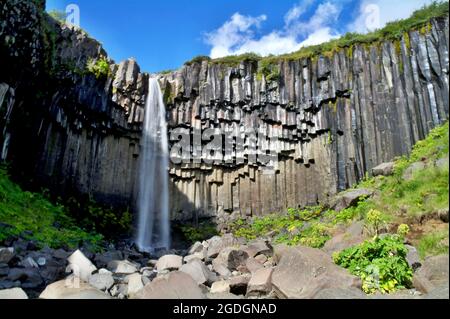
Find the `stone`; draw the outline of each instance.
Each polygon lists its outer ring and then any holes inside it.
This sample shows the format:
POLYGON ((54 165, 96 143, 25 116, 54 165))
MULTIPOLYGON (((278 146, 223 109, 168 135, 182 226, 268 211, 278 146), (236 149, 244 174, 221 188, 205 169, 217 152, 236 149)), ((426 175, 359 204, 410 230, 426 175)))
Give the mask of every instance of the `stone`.
POLYGON ((210 293, 213 294, 220 294, 229 293, 230 291, 230 284, 228 281, 222 280, 223 281, 218 281, 213 283, 211 287, 210 293))
POLYGON ((180 271, 185 273, 191 276, 199 285, 202 284, 211 284, 216 281, 217 281, 217 276, 207 268, 205 264, 203 264, 200 260, 196 259, 194 259, 180 268, 180 271))
POLYGON ((10 288, 12 289, 0 290, 0 300, 9 300, 7 299, 15 300, 28 299, 28 297, 26 293, 20 288, 10 288))
POLYGON ((326 289, 320 290, 314 297, 314 299, 328 299, 326 300, 335 299, 367 299, 367 295, 360 289, 354 288, 328 288, 326 289))
POLYGON ((272 285, 277 296, 282 299, 286 298, 293 299, 307 299, 314 298, 320 290, 331 288, 340 288, 345 289, 362 287, 359 278, 349 274, 348 271, 334 264, 330 256, 321 250, 312 248, 299 246, 295 247, 289 247, 285 245, 275 246, 275 257, 278 264, 272 275, 272 285))
POLYGON ((9 272, 9 268, 7 264, 0 264, 0 277, 3 276, 7 276, 9 272))
POLYGON ((89 299, 87 300, 96 299, 111 299, 107 294, 89 285, 89 284, 79 280, 78 281, 72 277, 65 280, 62 280, 49 285, 45 289, 39 296, 40 299, 89 299))
POLYGON ((247 296, 258 296, 267 294, 271 292, 272 288, 272 282, 271 284, 273 269, 271 268, 263 268, 254 272, 248 284, 247 291, 247 296))
POLYGON ((178 271, 174 271, 165 276, 156 278, 148 284, 134 296, 130 299, 204 299, 206 298, 201 289, 192 277, 185 273, 178 271))
MULTIPOLYGON (((259 270, 264 268, 263 264, 255 259, 251 257, 247 259, 246 262, 245 266, 248 271, 253 274, 259 270)), ((261 255, 259 256, 263 256, 265 255, 261 255)), ((266 260, 267 262, 267 258, 266 256, 266 260)))
POLYGON ((347 208, 351 207, 355 205, 359 202, 359 200, 365 197, 369 197, 373 195, 373 191, 368 189, 364 189, 363 188, 359 189, 351 190, 341 193, 334 198, 331 203, 331 209, 335 210, 335 211, 339 212, 347 208))
POLYGON ((196 259, 203 261, 205 258, 205 256, 203 252, 198 252, 200 253, 195 253, 191 255, 186 256, 183 258, 183 262, 186 263, 188 263, 193 260, 196 259))
POLYGON ((38 269, 34 268, 11 268, 8 274, 7 279, 11 281, 21 281, 21 287, 25 289, 31 289, 36 288, 40 286, 44 283, 42 278, 38 269))
POLYGON ((21 282, 17 280, 15 281, 8 280, 3 279, 1 280, 0 281, 0 290, 5 289, 10 289, 16 287, 21 287, 21 282))
POLYGON ((230 288, 230 292, 236 295, 245 295, 247 291, 248 284, 251 278, 251 275, 247 274, 243 274, 245 275, 240 275, 233 277, 228 280, 230 288))
POLYGON ((408 250, 408 252, 406 258, 407 261, 410 267, 415 271, 419 268, 420 268, 421 264, 419 253, 415 247, 409 245, 405 245, 405 246, 408 250))
POLYGON ((113 260, 115 261, 110 261, 107 266, 107 269, 116 274, 132 274, 139 271, 139 266, 127 260, 113 260))
POLYGON ((8 248, 0 248, 0 264, 8 264, 12 259, 15 255, 13 246, 8 248))
POLYGON ((195 242, 189 249, 188 255, 193 255, 197 253, 202 253, 204 249, 204 246, 199 242, 195 242))
POLYGON ((123 254, 119 251, 107 251, 105 252, 100 254, 96 254, 94 258, 94 261, 98 268, 99 267, 103 267, 101 268, 107 267, 108 264, 112 261, 119 260, 123 260, 124 258, 123 254))
POLYGON ((338 234, 327 241, 322 249, 324 251, 331 255, 335 252, 339 252, 348 248, 352 247, 361 243, 365 240, 362 236, 351 236, 350 234, 346 233, 340 233, 342 234, 338 234))
POLYGON ((229 247, 224 249, 223 249, 217 257, 217 258, 213 260, 213 265, 217 264, 219 263, 223 265, 231 271, 237 270, 236 269, 240 266, 245 266, 246 261, 249 257, 248 253, 246 251, 229 247))
POLYGON ((46 265, 47 261, 46 258, 42 257, 39 257, 37 261, 37 264, 42 267, 46 265))
POLYGON ((231 234, 226 234, 222 237, 216 236, 207 241, 208 245, 207 252, 207 256, 205 257, 212 259, 217 257, 221 251, 238 243, 237 239, 231 234))
POLYGON ((449 293, 449 283, 447 282, 448 283, 439 286, 433 289, 427 294, 424 297, 424 299, 444 299, 448 300, 450 298, 449 293))
POLYGON ((377 166, 372 169, 372 175, 375 176, 389 176, 393 174, 395 162, 389 162, 387 163, 383 163, 377 166))
POLYGON ((427 258, 422 264, 421 268, 417 270, 417 274, 427 279, 430 283, 436 287, 448 282, 449 274, 449 255, 438 255, 440 256, 435 256, 427 258))
POLYGON ((93 272, 97 270, 97 269, 93 263, 79 250, 76 250, 72 255, 68 257, 69 266, 74 275, 77 276, 84 281, 87 282, 89 281, 89 278, 93 272))
POLYGON ((254 259, 260 263, 260 264, 264 265, 264 263, 266 263, 268 259, 267 256, 263 255, 259 255, 254 258, 254 259))
POLYGON ((39 268, 39 265, 35 262, 33 258, 29 257, 26 257, 21 263, 20 261, 20 266, 26 268, 39 268))
POLYGON ((449 223, 449 212, 448 208, 446 209, 442 209, 438 211, 438 216, 441 221, 445 223, 449 223))
POLYGON ((158 272, 161 271, 167 270, 171 271, 174 270, 178 270, 182 265, 183 259, 181 256, 173 255, 166 255, 161 257, 158 261, 156 265, 156 269, 158 272))
POLYGON ((445 158, 441 158, 437 160, 436 159, 435 166, 439 169, 443 170, 445 169, 449 169, 449 157, 443 157, 445 158))
POLYGON ((144 288, 144 283, 143 285, 142 276, 138 273, 134 273, 136 274, 132 274, 126 277, 126 281, 128 284, 127 294, 130 298, 130 296, 134 296, 136 294, 142 289, 144 288))
POLYGON ((103 273, 98 273, 90 276, 89 280, 89 284, 93 287, 95 288, 103 291, 108 290, 114 285, 114 279, 112 275, 113 274, 103 273))
POLYGON ((254 241, 250 243, 247 247, 248 248, 243 249, 249 256, 250 257, 254 257, 263 254, 267 256, 272 256, 273 250, 273 248, 266 242, 262 240, 257 240, 259 241, 254 241))
POLYGON ((225 300, 234 300, 243 299, 243 297, 242 295, 238 296, 230 293, 224 292, 226 293, 208 293, 207 295, 207 299, 213 299, 218 300, 216 299, 225 300))
POLYGON ((415 289, 416 289, 421 292, 426 294, 427 293, 431 292, 435 287, 429 280, 419 273, 418 274, 417 272, 413 274, 413 278, 412 283, 415 289))
POLYGON ((425 169, 426 166, 424 162, 416 162, 412 164, 404 171, 404 172, 402 176, 404 180, 408 181, 412 179, 413 179, 414 175, 418 172, 425 169))

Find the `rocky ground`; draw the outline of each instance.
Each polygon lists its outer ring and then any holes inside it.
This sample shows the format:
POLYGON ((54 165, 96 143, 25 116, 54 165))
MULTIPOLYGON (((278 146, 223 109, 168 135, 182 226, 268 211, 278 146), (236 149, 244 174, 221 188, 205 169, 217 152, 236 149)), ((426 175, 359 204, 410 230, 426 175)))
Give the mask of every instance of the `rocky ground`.
POLYGON ((358 221, 347 229, 344 241, 341 233, 328 242, 322 250, 299 246, 271 245, 269 239, 261 239, 246 243, 228 234, 221 237, 217 236, 203 242, 197 242, 188 251, 173 251, 158 258, 140 253, 133 249, 123 247, 119 250, 112 247, 105 252, 94 254, 85 250, 67 251, 63 249, 54 250, 47 248, 38 251, 34 244, 20 239, 10 243, 12 247, 0 248, 0 299, 18 298, 65 299, 232 299, 278 298, 327 299, 404 298, 449 298, 449 255, 434 256, 421 262, 414 247, 409 246, 408 261, 414 270, 414 289, 399 291, 395 294, 366 296, 362 291, 360 280, 344 269, 334 264, 331 257, 331 253, 360 241, 362 237, 363 227, 358 221))

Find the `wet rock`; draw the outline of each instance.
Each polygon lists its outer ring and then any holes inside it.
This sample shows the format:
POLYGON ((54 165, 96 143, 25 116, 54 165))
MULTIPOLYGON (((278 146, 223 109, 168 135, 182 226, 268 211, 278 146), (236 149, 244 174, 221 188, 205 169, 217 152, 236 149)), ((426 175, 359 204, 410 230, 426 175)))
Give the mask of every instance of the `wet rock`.
POLYGON ((15 255, 13 246, 8 248, 0 248, 0 264, 8 264, 15 255))
POLYGON ((205 296, 193 278, 185 273, 177 271, 169 273, 167 276, 157 278, 147 285, 131 299, 205 299, 205 296))

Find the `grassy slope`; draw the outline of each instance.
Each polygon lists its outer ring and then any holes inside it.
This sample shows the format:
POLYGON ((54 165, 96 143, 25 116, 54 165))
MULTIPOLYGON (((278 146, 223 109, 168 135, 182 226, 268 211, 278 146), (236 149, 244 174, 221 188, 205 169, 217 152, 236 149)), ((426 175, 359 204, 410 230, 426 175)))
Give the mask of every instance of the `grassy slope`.
MULTIPOLYGON (((347 48, 351 55, 352 46, 359 44, 369 44, 380 43, 384 41, 398 41, 410 31, 415 30, 425 33, 431 28, 430 19, 441 17, 448 15, 449 9, 449 2, 437 1, 414 12, 410 18, 396 21, 388 23, 384 28, 367 34, 349 33, 340 38, 318 45, 305 47, 295 52, 283 55, 262 57, 253 53, 248 53, 240 55, 229 56, 212 60, 206 56, 198 56, 185 63, 190 64, 207 60, 213 63, 235 66, 244 61, 260 61, 260 72, 263 73, 267 72, 268 66, 284 60, 295 60, 315 57, 321 55, 329 56, 341 49, 347 48)), ((271 70, 269 75, 275 71, 271 70)))
POLYGON ((338 213, 320 206, 300 210, 290 209, 286 215, 272 215, 254 219, 249 225, 243 220, 236 221, 231 227, 236 236, 252 239, 274 232, 276 242, 294 245, 301 244, 319 248, 328 240, 339 225, 345 225, 357 220, 365 220, 367 214, 370 210, 375 209, 383 213, 383 217, 390 229, 396 230, 396 226, 403 223, 408 224, 416 237, 411 240, 417 246, 422 257, 439 254, 448 251, 448 224, 438 223, 422 230, 421 221, 426 217, 433 216, 439 210, 448 208, 449 200, 449 174, 448 167, 439 169, 433 166, 434 161, 441 158, 448 157, 449 147, 449 126, 447 122, 446 124, 433 130, 426 139, 417 143, 410 156, 397 159, 395 166, 395 171, 392 176, 367 178, 354 188, 369 188, 375 190, 377 194, 373 198, 362 200, 357 206, 346 209, 338 213), (404 180, 402 177, 405 171, 411 164, 423 160, 427 164, 427 168, 414 174, 412 180, 404 180), (421 229, 420 234, 414 231, 421 229), (443 243, 447 239, 447 245, 443 243))
POLYGON ((17 185, 11 181, 5 168, 1 166, 0 171, 0 224, 0 242, 11 236, 21 236, 28 239, 36 241, 38 245, 42 247, 46 245, 53 248, 58 248, 62 246, 67 246, 71 248, 75 248, 84 243, 90 243, 95 250, 102 241, 102 236, 89 233, 75 226, 75 223, 67 214, 64 207, 55 205, 46 199, 43 195, 35 193, 25 192, 17 185))

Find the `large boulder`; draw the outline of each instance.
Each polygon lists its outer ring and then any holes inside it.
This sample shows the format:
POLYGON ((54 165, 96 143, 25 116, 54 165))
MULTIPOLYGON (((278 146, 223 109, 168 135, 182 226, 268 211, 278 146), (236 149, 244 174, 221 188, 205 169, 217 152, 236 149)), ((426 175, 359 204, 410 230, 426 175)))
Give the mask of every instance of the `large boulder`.
POLYGON ((156 269, 159 273, 165 270, 173 271, 171 270, 177 270, 181 268, 183 262, 183 258, 181 256, 175 255, 165 255, 160 258, 156 264, 156 269))
POLYGON ((241 266, 245 266, 246 262, 249 257, 248 253, 246 251, 230 247, 229 247, 222 250, 218 256, 213 261, 213 266, 216 271, 218 271, 220 267, 224 266, 226 268, 230 271, 236 270, 241 266))
POLYGON ((263 240, 252 241, 246 248, 243 248, 244 252, 245 250, 249 256, 250 257, 255 257, 261 254, 263 254, 267 256, 272 256, 273 252, 273 247, 265 241, 263 240))
POLYGON ((428 280, 433 286, 437 287, 443 285, 449 281, 449 255, 438 255, 440 256, 435 256, 427 258, 423 263, 421 268, 417 272, 418 276, 420 276, 428 280))
POLYGON ((423 297, 426 299, 450 299, 449 290, 449 283, 447 282, 448 283, 439 286, 430 291, 430 292, 423 297))
POLYGON ((373 191, 368 189, 361 188, 361 189, 350 190, 339 194, 331 201, 330 206, 335 211, 339 212, 345 209, 356 205, 359 201, 361 199, 365 197, 369 197, 373 195, 373 191))
POLYGON ((132 274, 139 271, 140 266, 127 260, 113 260, 108 263, 107 268, 109 270, 117 274, 132 274))
POLYGON ((89 281, 89 278, 93 272, 97 270, 96 266, 79 250, 76 250, 72 255, 68 257, 69 266, 72 271, 74 275, 78 277, 84 281, 87 282, 89 281))
POLYGON ((189 275, 180 271, 170 272, 167 276, 158 277, 148 284, 134 296, 132 296, 132 299, 204 299, 205 296, 195 280, 189 275))
POLYGON ((105 293, 76 278, 71 277, 67 279, 56 282, 46 287, 39 297, 41 299, 110 299, 112 298, 105 293))
POLYGON ((275 293, 279 298, 308 299, 313 298, 322 290, 332 288, 340 288, 344 289, 357 288, 361 288, 361 282, 358 278, 349 274, 348 271, 334 264, 330 256, 321 250, 302 246, 294 247, 289 247, 285 245, 275 246, 275 258, 278 264, 272 275, 272 282, 275 293))
POLYGON ((247 296, 258 296, 267 294, 271 292, 272 288, 272 278, 273 268, 264 268, 258 270, 252 274, 252 276, 248 284, 247 291, 247 296))
POLYGON ((13 289, 0 290, 0 300, 11 299, 17 299, 15 300, 22 299, 28 299, 28 297, 26 293, 20 288, 11 288, 13 289))
POLYGON ((412 163, 404 172, 402 178, 407 181, 412 180, 415 175, 416 174, 426 168, 426 164, 423 162, 414 162, 416 163, 412 163))
POLYGON ((114 285, 114 279, 111 273, 98 273, 93 275, 89 278, 89 284, 94 287, 98 289, 103 291, 108 290, 114 285))
POLYGON ((27 289, 33 289, 38 287, 44 284, 44 282, 40 274, 38 269, 34 268, 11 268, 6 279, 12 282, 21 281, 21 287, 27 289))
POLYGON ((95 263, 97 267, 107 267, 107 266, 111 261, 118 260, 122 260, 124 259, 123 254, 119 251, 107 251, 105 252, 100 254, 96 254, 94 260, 95 263))
POLYGON ((389 162, 387 163, 383 163, 373 168, 372 171, 373 176, 388 176, 392 175, 394 171, 394 167, 395 163, 393 162, 389 162))
POLYGON ((216 281, 217 281, 217 276, 202 262, 198 259, 193 259, 188 263, 184 265, 180 268, 180 271, 185 273, 189 275, 199 284, 211 284, 216 281))
POLYGON ((0 248, 0 264, 8 264, 15 255, 13 246, 8 248, 0 248))
POLYGON ((128 285, 127 290, 127 294, 129 297, 134 295, 144 288, 144 285, 142 279, 142 275, 138 273, 128 275, 125 279, 128 285))
POLYGON ((222 250, 226 248, 231 247, 239 243, 237 239, 231 234, 226 234, 222 237, 216 236, 212 238, 207 241, 207 250, 206 257, 212 259, 217 257, 222 250))

